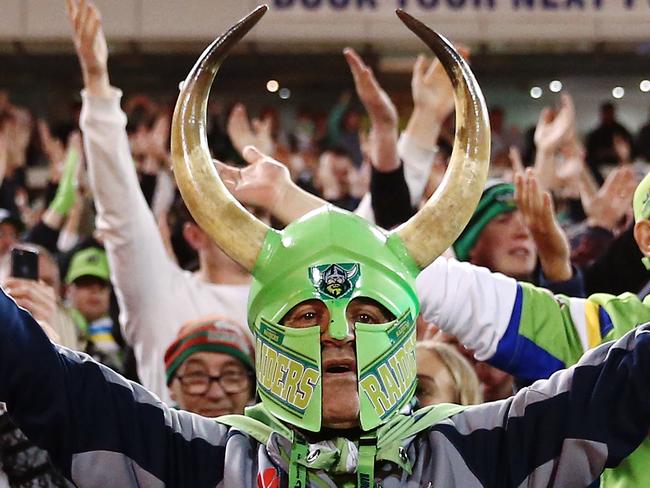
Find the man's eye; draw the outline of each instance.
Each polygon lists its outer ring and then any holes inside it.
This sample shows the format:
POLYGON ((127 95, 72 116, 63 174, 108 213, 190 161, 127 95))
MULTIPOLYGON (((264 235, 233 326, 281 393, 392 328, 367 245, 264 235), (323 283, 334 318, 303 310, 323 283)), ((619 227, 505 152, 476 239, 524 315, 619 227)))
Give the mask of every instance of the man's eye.
POLYGON ((302 319, 307 321, 311 321, 316 320, 317 316, 316 312, 310 311, 311 312, 306 312, 302 315, 302 319))
POLYGON ((359 323, 378 323, 378 320, 372 315, 365 313, 359 313, 356 321, 359 323))

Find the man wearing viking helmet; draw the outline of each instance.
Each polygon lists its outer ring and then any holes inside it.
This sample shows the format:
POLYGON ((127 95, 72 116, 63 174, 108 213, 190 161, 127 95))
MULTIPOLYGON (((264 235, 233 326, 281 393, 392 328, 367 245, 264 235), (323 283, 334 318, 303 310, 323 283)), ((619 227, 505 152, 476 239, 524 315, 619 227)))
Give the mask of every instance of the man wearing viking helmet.
MULTIPOLYGON (((209 90, 219 65, 233 45, 258 21, 267 8, 260 7, 214 42, 203 54, 184 84, 175 112, 172 144, 175 172, 184 198, 195 217, 220 246, 254 275, 248 320, 256 339, 256 379, 261 402, 243 415, 210 419, 168 408, 153 395, 83 355, 52 345, 33 318, 0 293, 0 398, 26 434, 50 451, 66 476, 80 487, 349 486, 452 486, 589 486, 605 467, 615 465, 638 445, 650 425, 650 328, 643 327, 612 344, 593 350, 575 367, 525 389, 509 400, 473 407, 442 405, 418 411, 410 409, 415 385, 415 320, 419 307, 415 289, 415 276, 454 240, 471 215, 485 179, 489 154, 489 130, 483 98, 468 66, 448 42, 405 13, 397 12, 402 21, 432 48, 450 75, 456 92, 457 140, 444 188, 412 219, 390 234, 347 212, 325 207, 276 232, 255 219, 228 194, 212 164, 205 139, 205 114, 209 90), (335 264, 345 271, 351 289, 335 297, 323 292, 321 274, 335 264), (350 266, 359 266, 352 277, 350 266)), ((92 26, 96 20, 92 11, 78 21, 92 26)))

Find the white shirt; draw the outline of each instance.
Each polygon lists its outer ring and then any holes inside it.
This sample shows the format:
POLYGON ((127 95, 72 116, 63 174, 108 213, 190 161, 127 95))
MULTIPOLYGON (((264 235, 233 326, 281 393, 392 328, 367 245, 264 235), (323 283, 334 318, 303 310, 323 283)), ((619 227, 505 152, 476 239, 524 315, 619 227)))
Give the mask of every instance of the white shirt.
POLYGON ((165 380, 164 352, 175 338, 179 329, 185 322, 211 315, 220 315, 235 321, 247 332, 246 309, 250 285, 221 285, 206 283, 190 272, 183 270, 168 257, 153 215, 141 191, 130 151, 126 129, 127 118, 120 106, 121 92, 115 89, 109 97, 93 97, 82 91, 83 105, 80 123, 83 132, 90 185, 97 210, 96 225, 104 240, 111 270, 111 280, 115 288, 121 313, 120 319, 125 339, 133 347, 138 366, 138 373, 144 386, 167 402, 171 404, 165 380))

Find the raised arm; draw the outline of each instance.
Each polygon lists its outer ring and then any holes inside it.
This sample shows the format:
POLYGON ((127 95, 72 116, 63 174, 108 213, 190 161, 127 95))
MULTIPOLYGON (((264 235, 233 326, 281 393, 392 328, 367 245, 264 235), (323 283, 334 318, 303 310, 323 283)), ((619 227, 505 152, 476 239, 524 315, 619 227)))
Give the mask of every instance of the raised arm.
MULTIPOLYGON (((464 468, 485 487, 563 487, 592 486, 605 468, 615 467, 635 450, 647 436, 650 419, 650 326, 646 325, 627 334, 619 341, 601 346, 590 352, 573 368, 556 373, 549 380, 538 382, 522 390, 508 400, 469 408, 449 418, 450 424, 433 426, 432 434, 442 434, 464 461, 464 468)), ((646 486, 646 481, 631 486, 646 486)))
POLYGON ((558 149, 565 142, 576 138, 575 119, 575 110, 572 99, 568 93, 564 93, 561 97, 560 108, 555 111, 549 108, 544 108, 540 114, 535 132, 534 139, 536 149, 535 166, 541 187, 546 190, 554 189, 556 182, 556 174, 555 159, 558 149))
POLYGON ((417 288, 424 320, 438 325, 442 330, 455 336, 467 347, 474 350, 477 359, 488 361, 495 366, 525 380, 546 378, 556 371, 576 363, 584 352, 604 341, 618 338, 639 324, 650 321, 650 309, 631 293, 616 297, 609 295, 593 295, 586 299, 555 296, 546 290, 513 279, 470 264, 439 258, 419 274, 417 288))
POLYGON ((24 310, 19 308, 4 292, 0 290, 0 401, 6 402, 8 411, 17 424, 34 443, 47 450, 63 474, 79 486, 97 488, 109 486, 171 486, 181 478, 187 486, 214 487, 223 477, 226 428, 209 419, 168 408, 156 397, 139 385, 128 381, 107 368, 95 362, 86 355, 55 346, 47 337, 37 322, 24 310))
MULTIPOLYGON (((438 60, 429 61, 424 55, 419 55, 414 64, 411 85, 414 108, 406 127, 399 138, 398 147, 398 153, 404 165, 404 172, 411 197, 411 204, 416 207, 419 205, 429 177, 437 149, 437 142, 442 126, 446 119, 454 112, 454 102, 452 85, 442 66, 438 60)), ((469 49, 459 46, 459 51, 465 59, 469 59, 469 49)))
MULTIPOLYGON (((397 134, 398 116, 397 111, 391 99, 375 78, 372 68, 366 65, 358 54, 352 48, 345 48, 344 54, 353 76, 356 93, 366 109, 371 123, 367 146, 368 155, 372 168, 370 187, 370 195, 363 198, 369 198, 372 212, 366 216, 380 226, 389 229, 407 221, 414 213, 410 192, 404 174, 404 168, 397 151, 397 134)), ((358 206, 362 208, 363 203, 358 206)))
POLYGON ((371 123, 369 145, 369 154, 372 165, 380 172, 387 173, 396 170, 401 164, 397 152, 397 128, 398 116, 396 108, 388 95, 378 83, 371 68, 365 64, 358 54, 351 48, 345 48, 344 55, 353 77, 356 92, 368 114, 371 123))
MULTIPOLYGON (((165 292, 179 271, 168 257, 158 231, 156 223, 141 191, 130 151, 126 130, 126 117, 120 106, 121 92, 110 86, 107 65, 107 49, 99 12, 94 5, 85 1, 68 0, 69 17, 73 28, 73 36, 84 79, 83 104, 81 119, 81 127, 84 135, 89 181, 97 211, 96 226, 103 236, 111 267, 112 279, 123 311, 126 315, 126 337, 131 344, 139 340, 140 329, 132 326, 136 314, 143 315, 171 298, 165 292)), ((147 324, 154 328, 158 324, 147 324)))
POLYGON ((570 258, 570 249, 568 240, 556 219, 551 193, 540 188, 534 171, 530 168, 523 174, 519 173, 515 174, 515 197, 517 208, 521 210, 525 222, 531 233, 538 250, 538 255, 544 277, 550 282, 563 282, 572 278, 573 274, 570 258))

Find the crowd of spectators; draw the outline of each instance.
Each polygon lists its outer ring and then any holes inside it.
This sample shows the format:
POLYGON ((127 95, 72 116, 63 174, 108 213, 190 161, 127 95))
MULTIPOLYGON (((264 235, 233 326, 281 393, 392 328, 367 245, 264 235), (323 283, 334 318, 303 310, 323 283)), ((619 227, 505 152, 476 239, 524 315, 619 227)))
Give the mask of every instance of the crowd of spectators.
MULTIPOLYGON (((197 225, 183 204, 171 173, 169 143, 172 108, 141 95, 122 100, 120 91, 110 85, 105 41, 99 19, 93 28, 80 29, 73 23, 73 36, 83 75, 82 108, 77 121, 55 127, 12 102, 10 94, 0 91, 0 280, 6 292, 39 321, 54 342, 84 352, 156 393, 166 403, 207 416, 241 412, 255 397, 253 342, 246 324, 246 303, 251 277, 221 251, 197 225), (37 280, 12 276, 12 249, 32 250, 39 255, 37 280)), ((587 135, 577 134, 571 96, 565 92, 558 107, 547 107, 541 112, 530 150, 520 151, 503 126, 503 112, 497 107, 491 111, 493 142, 491 178, 472 219, 447 255, 575 298, 597 293, 642 293, 649 279, 633 238, 632 195, 650 160, 648 125, 635 137, 617 121, 613 103, 602 104, 599 125, 587 135)), ((451 86, 441 65, 420 55, 415 62, 412 79, 413 110, 400 133, 397 110, 369 68, 351 48, 343 52, 353 75, 358 107, 351 93, 345 93, 327 115, 299 109, 292 126, 281 126, 278 114, 271 109, 251 118, 242 99, 228 110, 214 104, 208 124, 208 139, 219 173, 232 194, 262 217, 279 227, 302 215, 316 197, 354 212, 389 230, 407 220, 441 183, 453 143, 453 98, 451 86)), ((418 323, 418 400, 424 405, 441 402, 471 404, 505 398, 526 383, 478 360, 453 337, 421 319, 418 323)), ((46 458, 4 415, 0 416, 0 487, 68 486, 46 458)))

